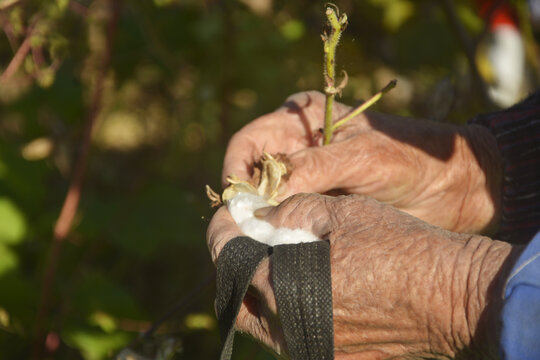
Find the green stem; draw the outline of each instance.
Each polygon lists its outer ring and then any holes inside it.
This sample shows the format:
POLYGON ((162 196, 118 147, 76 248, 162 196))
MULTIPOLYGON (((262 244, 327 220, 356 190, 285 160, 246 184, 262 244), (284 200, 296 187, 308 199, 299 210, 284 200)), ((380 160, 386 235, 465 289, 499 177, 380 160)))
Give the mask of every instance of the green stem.
POLYGON ((383 89, 374 95, 369 99, 354 109, 349 113, 341 119, 331 126, 331 133, 336 130, 347 122, 367 109, 379 100, 385 94, 396 86, 397 80, 394 79, 387 84, 383 89))
POLYGON ((325 116, 324 131, 324 145, 325 145, 329 144, 333 133, 332 118, 333 106, 335 95, 327 95, 326 98, 325 116))
POLYGON ((332 123, 333 107, 335 95, 339 90, 335 86, 335 55, 337 46, 342 32, 345 28, 347 24, 347 16, 344 14, 338 18, 337 10, 332 6, 328 6, 326 10, 326 14, 329 26, 330 26, 330 34, 323 34, 325 62, 325 73, 326 85, 325 89, 326 99, 325 120, 324 129, 324 144, 328 144, 332 136, 332 123))

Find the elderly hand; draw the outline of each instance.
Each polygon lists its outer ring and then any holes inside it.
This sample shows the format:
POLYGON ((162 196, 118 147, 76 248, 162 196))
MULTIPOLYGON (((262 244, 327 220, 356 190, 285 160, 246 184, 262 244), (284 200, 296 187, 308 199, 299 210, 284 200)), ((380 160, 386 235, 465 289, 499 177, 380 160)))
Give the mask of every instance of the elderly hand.
MULTIPOLYGON (((286 153, 291 161, 293 170, 282 199, 299 192, 313 192, 324 193, 334 189, 344 193, 369 195, 435 225, 454 231, 465 232, 488 232, 498 220, 501 170, 501 162, 494 138, 487 130, 478 126, 455 126, 416 120, 372 112, 360 115, 338 130, 335 134, 331 144, 327 146, 315 146, 314 136, 323 125, 325 96, 317 91, 292 95, 281 108, 250 123, 232 137, 224 159, 223 180, 224 186, 226 176, 233 174, 248 180, 252 174, 254 163, 259 160, 263 150, 270 153, 286 153)), ((335 103, 336 120, 351 109, 343 104, 335 103)))
MULTIPOLYGON (((269 259, 267 257, 259 266, 241 306, 237 317, 236 328, 239 331, 250 335, 257 340, 268 346, 278 354, 286 355, 286 346, 282 329, 281 329, 277 315, 277 307, 271 283, 271 279, 269 259)), ((226 207, 221 207, 214 215, 207 231, 207 241, 213 263, 216 264, 219 254, 227 242, 238 236, 244 235, 234 221, 226 207)))
MULTIPOLYGON (((300 194, 287 199, 277 207, 260 209, 255 214, 278 227, 301 228, 330 241, 336 358, 377 359, 408 354, 420 356, 432 354, 454 356, 468 349, 484 354, 497 354, 498 318, 502 302, 502 289, 515 257, 511 245, 479 236, 454 233, 437 228, 391 207, 367 197, 355 195, 332 197, 314 194, 300 194)), ((237 327, 260 340, 279 353, 287 354, 279 323, 269 272, 269 260, 262 264, 255 276, 251 293, 245 300, 237 320, 237 327)), ((209 227, 207 238, 214 262, 227 241, 241 233, 226 209, 222 208, 216 213, 209 227)))

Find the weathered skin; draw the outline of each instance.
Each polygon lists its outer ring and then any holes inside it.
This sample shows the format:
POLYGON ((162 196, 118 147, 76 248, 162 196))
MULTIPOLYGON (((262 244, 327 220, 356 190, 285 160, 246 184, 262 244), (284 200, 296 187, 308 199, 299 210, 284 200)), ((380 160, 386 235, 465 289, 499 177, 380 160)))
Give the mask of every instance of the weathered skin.
MULTIPOLYGON (((323 124, 324 95, 318 92, 307 92, 292 95, 281 108, 248 124, 232 137, 225 156, 222 181, 225 187, 227 176, 233 174, 244 180, 251 178, 254 163, 258 161, 264 151, 271 153, 285 153, 291 162, 293 171, 278 201, 298 192, 313 192, 322 193, 337 189, 343 193, 369 195, 435 225, 454 231, 480 233, 490 232, 498 220, 500 212, 501 162, 494 138, 487 130, 479 126, 456 126, 412 119, 372 112, 365 113, 350 121, 336 132, 331 144, 327 146, 315 146, 314 138, 323 124)), ((334 111, 336 119, 348 112, 351 108, 337 102, 334 111)))
MULTIPOLYGON (((301 228, 330 241, 336 358, 373 359, 419 355, 465 357, 473 352, 479 358, 496 357, 503 283, 521 248, 468 233, 492 232, 500 214, 501 162, 494 138, 486 129, 478 126, 454 126, 370 112, 357 117, 338 130, 329 146, 317 146, 316 136, 323 123, 324 95, 315 91, 292 95, 281 108, 248 124, 231 138, 224 161, 223 182, 231 173, 247 181, 253 174, 253 165, 264 152, 286 154, 293 168, 285 190, 277 199, 286 201, 276 207, 258 210, 256 214, 278 227, 301 228), (336 190, 349 196, 333 197, 307 193, 323 193, 336 190)), ((287 354, 277 315, 270 274, 271 263, 267 260, 261 264, 238 316, 237 326, 281 354, 287 354)), ((207 239, 214 262, 225 243, 241 233, 226 209, 222 207, 215 215, 208 228, 207 239)), ((350 110, 347 106, 336 104, 334 111, 337 120, 350 110)))
MULTIPOLYGON (((444 355, 461 357, 471 351, 484 358, 497 355, 498 317, 502 303, 502 288, 518 252, 508 244, 480 236, 454 233, 433 226, 394 208, 367 197, 356 195, 333 197, 314 194, 299 194, 285 200, 280 206, 257 210, 257 215, 277 227, 302 228, 330 241, 336 358, 377 359, 408 355, 444 355)), ((270 261, 265 261, 259 269, 237 320, 237 327, 269 346, 275 351, 286 356, 286 349, 276 313, 276 306, 270 275, 270 261)), ((241 233, 224 207, 216 213, 209 226, 207 240, 214 262, 225 243, 241 233)))

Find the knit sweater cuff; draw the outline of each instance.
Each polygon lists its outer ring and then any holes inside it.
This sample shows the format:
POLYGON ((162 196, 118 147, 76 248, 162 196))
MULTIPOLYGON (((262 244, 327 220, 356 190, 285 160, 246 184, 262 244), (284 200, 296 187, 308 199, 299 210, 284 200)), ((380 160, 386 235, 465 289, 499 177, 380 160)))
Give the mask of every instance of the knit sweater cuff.
POLYGON ((502 217, 498 235, 499 239, 515 243, 528 243, 540 228, 540 91, 531 95, 524 101, 508 109, 494 113, 480 114, 469 122, 487 127, 494 135, 503 160, 502 217))

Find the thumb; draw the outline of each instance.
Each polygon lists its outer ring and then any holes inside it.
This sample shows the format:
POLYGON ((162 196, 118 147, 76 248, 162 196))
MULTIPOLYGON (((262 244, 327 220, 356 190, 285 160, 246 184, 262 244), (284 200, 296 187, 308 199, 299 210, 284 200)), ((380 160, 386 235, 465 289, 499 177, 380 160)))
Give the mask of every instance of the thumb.
POLYGON ((217 210, 212 219, 208 227, 206 237, 208 246, 213 262, 216 263, 218 256, 225 244, 233 238, 242 235, 242 231, 235 222, 228 210, 225 206, 223 206, 217 210))
POLYGON ((266 221, 273 225, 276 228, 284 228, 293 230, 300 229, 307 231, 314 235, 320 239, 325 239, 328 235, 337 225, 333 215, 335 208, 336 198, 319 194, 307 193, 302 193, 289 197, 279 205, 274 207, 263 208, 256 211, 255 215, 258 219, 266 221))

